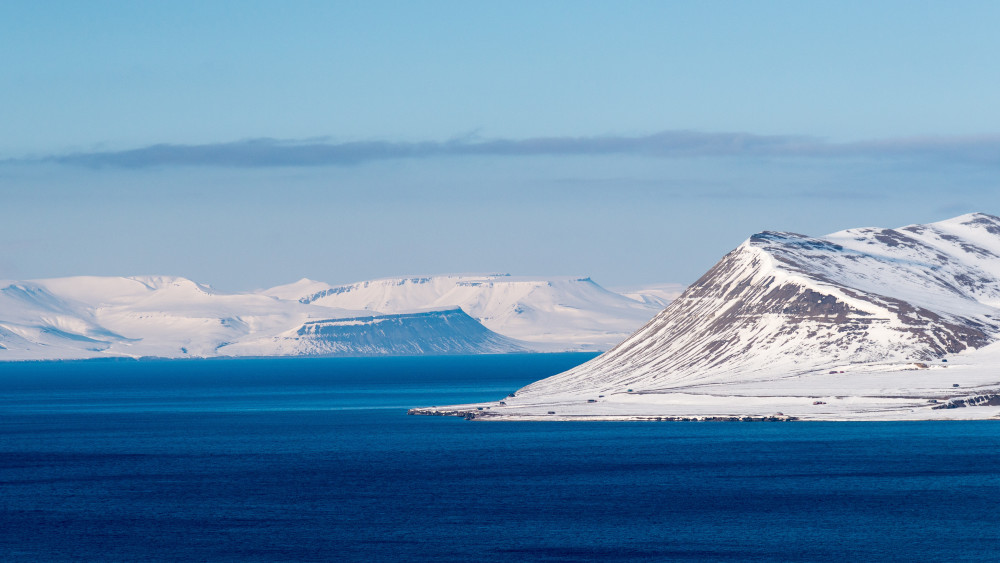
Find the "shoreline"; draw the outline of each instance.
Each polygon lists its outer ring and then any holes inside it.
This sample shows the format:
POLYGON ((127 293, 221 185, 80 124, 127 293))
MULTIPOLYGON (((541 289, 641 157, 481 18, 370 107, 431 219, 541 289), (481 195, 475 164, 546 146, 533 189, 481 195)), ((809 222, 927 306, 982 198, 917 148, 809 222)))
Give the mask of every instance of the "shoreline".
POLYGON ((466 420, 487 421, 620 421, 689 422, 783 422, 800 421, 798 417, 780 415, 766 416, 717 416, 695 417, 672 416, 634 415, 588 415, 584 414, 576 415, 572 414, 560 415, 503 415, 473 411, 460 410, 454 411, 444 411, 425 408, 412 408, 407 411, 407 415, 416 416, 434 416, 459 417, 466 420))
MULTIPOLYGON (((734 405, 722 406, 730 398, 715 397, 716 401, 708 405, 629 404, 618 402, 584 403, 571 402, 535 403, 528 405, 507 405, 505 401, 441 406, 408 408, 407 414, 413 416, 445 416, 477 421, 638 421, 671 422, 776 422, 821 421, 829 422, 876 421, 996 420, 1000 420, 1000 392, 993 392, 953 397, 944 402, 914 396, 892 405, 872 403, 884 397, 837 397, 849 400, 843 405, 831 405, 824 401, 814 401, 808 407, 796 406, 791 408, 788 403, 764 405, 742 412, 732 409, 734 405), (824 410, 817 412, 809 412, 811 406, 824 410)), ((795 397, 800 400, 813 398, 795 397)))

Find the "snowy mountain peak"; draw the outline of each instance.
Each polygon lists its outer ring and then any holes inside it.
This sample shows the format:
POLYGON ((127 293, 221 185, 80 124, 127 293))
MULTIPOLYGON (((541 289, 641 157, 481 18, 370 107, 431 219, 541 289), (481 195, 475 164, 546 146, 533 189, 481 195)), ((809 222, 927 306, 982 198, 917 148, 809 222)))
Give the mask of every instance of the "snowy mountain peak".
POLYGON ((534 394, 569 387, 609 389, 625 386, 654 390, 695 384, 741 381, 815 373, 836 366, 867 364, 901 365, 932 361, 944 356, 981 348, 1000 339, 1000 257, 990 249, 1000 246, 1000 218, 975 213, 943 222, 892 229, 850 229, 820 238, 773 230, 757 233, 727 255, 647 325, 612 350, 579 368, 525 388, 534 394))
POLYGON ((616 347, 577 368, 534 383, 498 402, 413 409, 413 414, 453 414, 469 418, 701 420, 895 420, 1000 418, 1000 249, 1000 218, 984 214, 971 214, 940 222, 892 229, 868 228, 848 229, 821 238, 771 230, 755 234, 731 251, 656 317, 616 347))

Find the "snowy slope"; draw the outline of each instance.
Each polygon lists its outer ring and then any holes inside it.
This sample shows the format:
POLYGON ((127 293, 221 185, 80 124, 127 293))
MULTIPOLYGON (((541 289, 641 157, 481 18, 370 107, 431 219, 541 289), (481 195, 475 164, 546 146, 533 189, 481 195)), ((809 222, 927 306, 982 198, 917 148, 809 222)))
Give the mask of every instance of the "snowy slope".
POLYGON ((74 277, 11 283, 0 289, 0 342, 6 349, 0 351, 0 359, 42 359, 114 356, 204 357, 217 355, 218 348, 251 335, 277 333, 312 319, 354 315, 358 312, 315 307, 258 294, 223 294, 184 278, 160 276, 139 277, 74 277))
MULTIPOLYGON (((614 416, 731 416, 794 411, 799 418, 908 417, 911 407, 917 417, 955 416, 932 409, 930 401, 971 393, 989 397, 993 389, 1000 395, 1000 371, 991 360, 1000 357, 1000 266, 1000 218, 980 213, 931 224, 891 229, 852 229, 817 238, 790 233, 766 232, 754 235, 725 257, 648 324, 610 351, 575 369, 527 386, 492 415, 533 416, 554 412, 614 416), (839 398, 837 410, 815 396, 821 391, 858 399, 850 404, 839 398), (953 388, 958 360, 968 381, 953 388)), ((978 417, 1000 413, 999 406, 960 410, 965 416, 978 417)))
POLYGON ((84 358, 110 356, 202 357, 318 354, 486 353, 608 348, 653 316, 659 309, 606 291, 587 279, 540 280, 490 276, 442 276, 417 279, 381 280, 339 287, 308 279, 258 292, 226 294, 184 278, 164 276, 76 277, 0 283, 0 360, 84 358), (443 312, 461 307, 479 314, 495 332, 464 315, 443 312), (369 317, 367 333, 359 333, 357 318, 369 317), (323 321, 324 330, 298 334, 302 327, 318 328, 316 321, 323 321), (518 340, 523 333, 535 338, 531 343, 518 340))
POLYGON ((661 310, 665 308, 674 300, 681 295, 686 288, 683 284, 670 283, 668 284, 658 284, 639 286, 619 287, 609 288, 610 290, 629 298, 655 307, 661 310))
POLYGON ((261 294, 283 300, 298 301, 304 297, 316 294, 331 289, 334 287, 324 282, 303 278, 296 282, 289 284, 274 287, 260 291, 261 294))
POLYGON ((99 356, 114 343, 127 339, 100 325, 87 305, 71 297, 63 298, 56 295, 41 282, 8 282, 0 290, 0 357, 7 359, 51 358, 55 359, 99 356))
POLYGON ((292 297, 296 285, 304 290, 297 298, 303 303, 392 314, 430 309, 459 307, 493 331, 519 340, 556 346, 562 349, 605 350, 615 345, 663 309, 659 303, 633 300, 603 288, 588 278, 525 278, 502 275, 450 275, 441 276, 397 278, 368 281, 337 287, 321 287, 307 280, 267 291, 271 294, 292 297))
MULTIPOLYGON (((279 336, 315 321, 355 317, 368 313, 300 303, 263 294, 225 294, 183 278, 160 276, 123 278, 103 277, 77 277, 7 283, 0 291, 0 360, 89 358, 107 356, 206 357, 235 355, 317 354, 418 353, 422 349, 443 353, 446 349, 460 347, 464 352, 476 353, 477 342, 484 347, 478 352, 525 351, 525 347, 496 335, 491 338, 450 334, 445 317, 395 319, 395 334, 387 336, 383 347, 346 338, 333 350, 309 345, 310 337, 297 338, 299 345, 284 350, 274 342, 279 336), (415 339, 406 346, 400 340, 405 333, 415 339), (432 338, 441 342, 422 342, 420 338, 432 338)), ((462 326, 470 335, 489 331, 473 321, 474 327, 462 326)), ((324 336, 327 341, 335 337, 329 330, 324 336)))

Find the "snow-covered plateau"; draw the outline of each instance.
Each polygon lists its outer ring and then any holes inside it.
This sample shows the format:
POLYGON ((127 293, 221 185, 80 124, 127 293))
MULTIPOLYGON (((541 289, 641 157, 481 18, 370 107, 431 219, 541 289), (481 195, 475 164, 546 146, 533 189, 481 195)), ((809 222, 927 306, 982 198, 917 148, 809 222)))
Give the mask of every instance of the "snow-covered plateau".
POLYGON ((311 355, 392 355, 498 353, 539 351, 608 350, 663 309, 657 303, 644 299, 641 289, 630 298, 604 289, 587 278, 515 278, 496 274, 385 279, 340 286, 309 280, 250 293, 224 293, 184 278, 161 276, 113 277, 80 277, 0 282, 0 360, 41 360, 110 357, 201 357, 311 355))
POLYGON ((607 290, 588 278, 530 278, 505 275, 442 275, 426 277, 388 278, 335 287, 306 280, 267 291, 269 295, 295 299, 304 304, 392 314, 437 307, 460 308, 494 332, 531 343, 540 349, 603 351, 616 345, 663 309, 663 301, 669 299, 658 286, 634 289, 627 296, 607 290))
POLYGON ((476 419, 655 420, 899 420, 1000 418, 1000 218, 978 213, 926 225, 912 225, 896 229, 856 228, 817 238, 783 232, 758 232, 732 251, 646 325, 607 352, 574 369, 528 385, 498 402, 413 409, 411 413, 458 415, 476 419))

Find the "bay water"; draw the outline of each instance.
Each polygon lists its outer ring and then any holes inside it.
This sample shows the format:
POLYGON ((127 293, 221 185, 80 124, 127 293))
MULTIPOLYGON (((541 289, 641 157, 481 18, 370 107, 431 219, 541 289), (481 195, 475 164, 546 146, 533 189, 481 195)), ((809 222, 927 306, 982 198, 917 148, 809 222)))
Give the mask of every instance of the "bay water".
POLYGON ((406 408, 500 399, 523 385, 582 363, 594 354, 533 354, 497 356, 50 362, 0 364, 0 561, 1000 561, 1000 423, 994 421, 875 423, 496 422, 406 415, 406 408))

